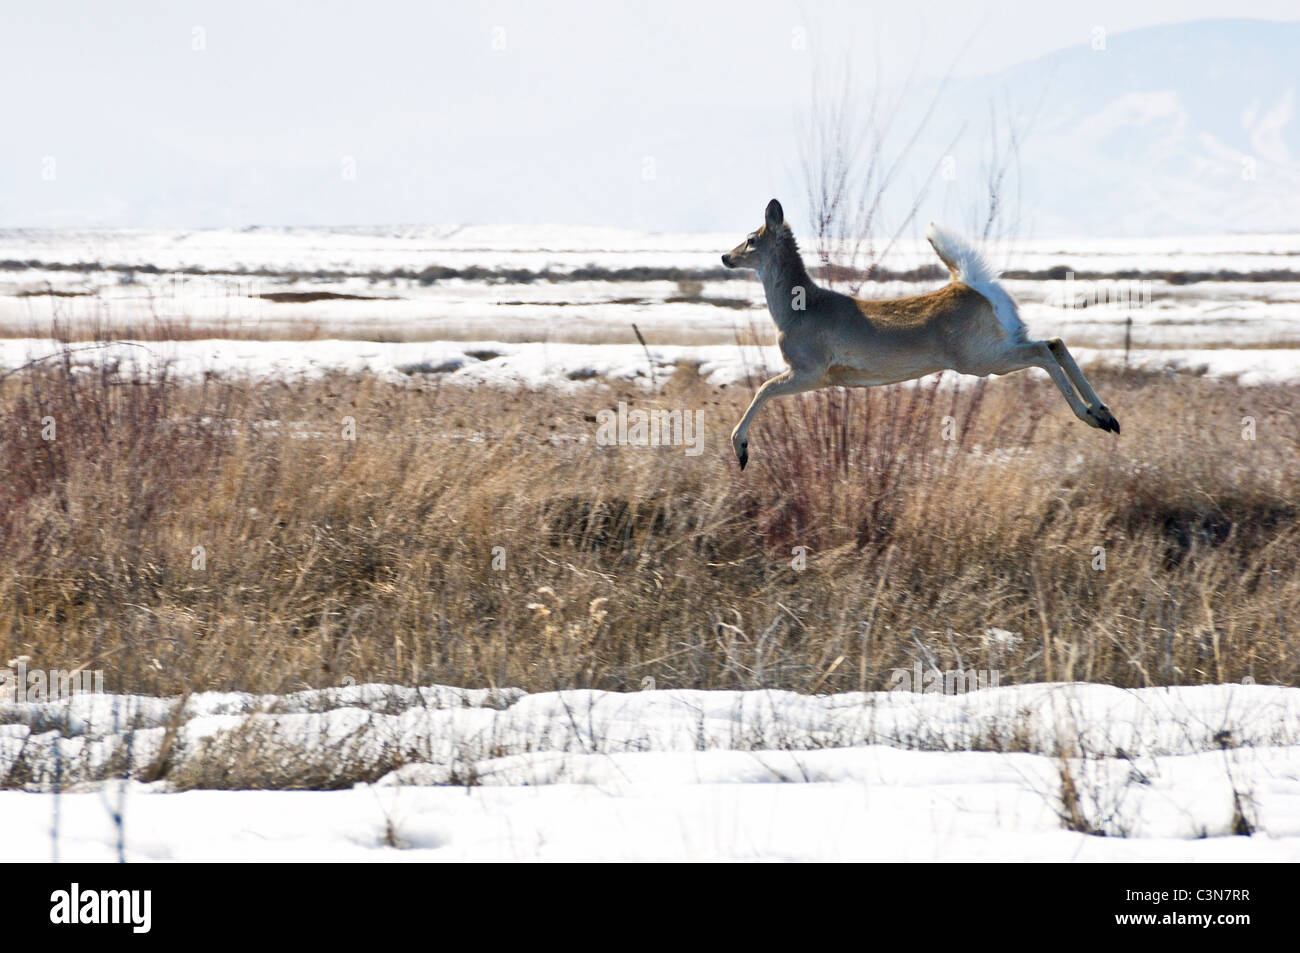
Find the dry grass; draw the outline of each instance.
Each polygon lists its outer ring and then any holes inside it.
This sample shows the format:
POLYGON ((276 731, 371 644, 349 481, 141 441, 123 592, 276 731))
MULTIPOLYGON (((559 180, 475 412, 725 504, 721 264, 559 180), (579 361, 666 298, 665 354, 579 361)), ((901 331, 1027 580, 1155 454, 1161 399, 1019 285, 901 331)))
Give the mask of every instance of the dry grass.
POLYGON ((726 437, 750 395, 747 388, 711 389, 683 367, 658 397, 590 388, 577 396, 330 378, 309 384, 182 383, 120 369, 85 374, 66 362, 13 374, 0 383, 0 657, 31 656, 30 667, 104 669, 109 690, 155 693, 208 689, 276 691, 357 681, 485 686, 637 688, 648 675, 661 687, 775 687, 806 691, 878 689, 918 658, 941 667, 999 670, 1002 682, 1079 678, 1122 685, 1187 684, 1243 679, 1300 685, 1300 654, 1290 620, 1299 613, 1300 387, 1242 388, 1208 379, 1097 375, 1095 382, 1125 426, 1119 440, 1079 425, 1049 384, 1023 374, 954 392, 929 387, 822 393, 771 405, 754 429, 749 470, 738 473, 726 437), (595 446, 595 413, 618 402, 704 411, 705 452, 595 446), (1257 419, 1257 440, 1242 440, 1242 417, 1257 419), (55 440, 42 439, 44 417, 56 420, 55 440), (807 547, 805 569, 793 568, 796 547, 807 547), (345 417, 354 418, 356 440, 344 439, 345 417))

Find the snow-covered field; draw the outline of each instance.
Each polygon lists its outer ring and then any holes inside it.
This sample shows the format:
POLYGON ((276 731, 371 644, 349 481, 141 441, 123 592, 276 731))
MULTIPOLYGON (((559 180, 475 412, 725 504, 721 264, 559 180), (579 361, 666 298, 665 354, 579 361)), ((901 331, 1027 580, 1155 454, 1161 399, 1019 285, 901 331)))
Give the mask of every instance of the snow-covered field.
MULTIPOLYGON (((525 268, 564 271, 588 265, 616 268, 643 265, 714 268, 720 256, 761 222, 735 221, 731 230, 712 233, 656 233, 610 227, 490 225, 355 227, 253 227, 245 229, 162 230, 152 229, 0 229, 0 260, 87 261, 156 266, 164 271, 196 266, 211 270, 267 267, 283 271, 421 269, 434 263, 451 267, 525 268)), ((1294 267, 1300 259, 1300 232, 1277 234, 1232 234, 1216 236, 1140 238, 1047 238, 1018 240, 1014 247, 993 249, 997 263, 1035 271, 1065 264, 1079 271, 1159 270, 1256 271, 1294 267)), ((907 268, 934 263, 934 253, 923 239, 902 239, 888 261, 892 267, 907 268)), ((807 254, 812 244, 800 236, 807 254)))
POLYGON ((174 699, 82 694, 64 702, 0 704, 0 773, 27 789, 0 792, 0 811, 8 821, 0 850, 6 860, 113 860, 123 851, 129 860, 753 860, 1036 860, 1079 861, 1300 860, 1300 689, 1247 685, 1131 690, 1081 684, 1036 684, 945 695, 904 692, 810 696, 778 692, 521 692, 357 686, 264 697, 210 693, 191 696, 179 713, 174 699), (110 780, 128 760, 139 773, 167 747, 170 779, 212 775, 212 764, 236 763, 251 750, 283 772, 361 771, 378 780, 333 791, 171 790, 170 783, 110 780))
MULTIPOLYGON (((808 697, 779 692, 547 693, 360 685, 271 697, 208 693, 177 699, 82 694, 65 703, 0 703, 0 858, 8 860, 487 859, 1300 861, 1300 689, 1251 685, 1136 690, 1060 684, 1012 686, 956 695, 885 693, 808 697)), ((569 280, 579 267, 710 270, 752 223, 739 223, 734 235, 668 235, 581 228, 256 229, 241 231, 0 231, 0 374, 58 353, 50 323, 155 331, 169 323, 227 330, 232 338, 73 343, 74 361, 171 366, 176 374, 293 378, 339 371, 410 380, 578 387, 601 380, 641 386, 691 367, 714 385, 766 376, 782 366, 775 347, 737 346, 737 336, 772 333, 756 280, 569 280), (559 280, 377 278, 370 273, 429 267, 548 270, 559 280), (146 271, 55 268, 85 261, 146 271), (633 323, 651 340, 648 349, 635 342, 633 323)), ((1011 280, 1035 336, 1064 335, 1082 364, 1121 364, 1127 319, 1133 318, 1129 367, 1204 373, 1248 385, 1300 379, 1300 282, 1239 280, 1129 285, 1011 280), (1116 289, 1150 299, 1077 306, 1079 294, 1116 289)), ((1300 272, 1300 234, 1164 240, 1024 242, 998 260, 1021 270, 1300 272)), ((934 263, 929 248, 906 242, 887 263, 898 270, 934 263)), ((933 287, 918 282, 867 287, 867 294, 904 295, 933 287)))
MULTIPOLYGON (((51 323, 156 331, 160 322, 184 325, 204 338, 81 351, 81 360, 174 361, 177 372, 289 376, 338 370, 404 377, 422 373, 453 381, 563 385, 594 379, 635 380, 665 379, 681 361, 696 366, 713 383, 725 383, 781 367, 775 348, 740 348, 736 340, 773 334, 757 280, 705 280, 686 288, 673 281, 446 279, 427 284, 411 279, 371 280, 366 272, 441 267, 521 268, 565 274, 584 267, 714 269, 731 235, 663 235, 608 229, 499 227, 383 229, 273 229, 185 231, 105 230, 0 230, 0 262, 42 262, 42 267, 0 269, 0 331, 0 370, 11 369, 52 352, 51 323), (80 262, 157 268, 157 273, 52 269, 80 262), (650 360, 636 342, 633 323, 652 341, 650 360), (270 269, 274 275, 233 274, 237 270, 270 269), (230 274, 178 274, 186 267, 230 274)), ((1130 366, 1198 370, 1248 383, 1292 379, 1300 372, 1300 281, 1201 281, 1184 285, 1117 280, 1008 281, 1035 336, 1063 335, 1082 361, 1112 364, 1122 361, 1128 319, 1132 317, 1130 366)), ((1300 270, 1300 234, 1161 240, 1021 242, 1001 255, 1020 269, 1061 267, 1087 270, 1300 270)), ((896 269, 935 264, 929 246, 905 241, 886 261, 896 269)), ((895 282, 864 286, 866 295, 906 295, 929 289, 934 283, 895 282)))
MULTIPOLYGON (((297 342, 203 340, 71 345, 73 362, 89 365, 106 361, 143 370, 166 363, 174 375, 193 380, 209 372, 224 376, 258 378, 312 378, 331 372, 370 374, 397 381, 418 378, 465 384, 488 383, 537 387, 576 388, 596 381, 650 385, 653 380, 661 383, 683 366, 694 367, 710 384, 721 385, 767 377, 785 367, 776 346, 701 345, 651 346, 482 341, 385 343, 335 340, 297 342)), ((1133 350, 1127 363, 1131 368, 1155 371, 1187 371, 1230 380, 1247 385, 1300 379, 1300 349, 1171 349, 1133 350)), ((47 339, 0 339, 0 373, 59 354, 62 346, 47 339)), ((1124 365, 1123 349, 1071 349, 1081 364, 1124 365)))
MULTIPOLYGON (((45 335, 55 320, 67 327, 155 328, 159 322, 186 327, 186 337, 339 338, 386 341, 487 340, 566 343, 631 343, 633 324, 659 344, 729 344, 753 329, 770 334, 761 287, 752 276, 721 280, 719 255, 744 233, 663 235, 604 228, 479 226, 376 229, 274 229, 185 231, 103 230, 0 230, 0 334, 45 335), (678 269, 707 277, 680 281, 663 275, 611 281, 601 269, 678 269), (489 269, 490 274, 417 280, 429 267, 489 269), (104 271, 72 268, 79 263, 103 266, 104 271)), ((1138 280, 1130 277, 1066 280, 1063 275, 1233 271, 1245 276, 1300 274, 1300 235, 1232 235, 1212 238, 1024 241, 989 251, 1005 267, 1059 277, 1008 281, 1035 336, 1064 336, 1073 347, 1123 347, 1129 317, 1135 349, 1296 347, 1300 342, 1300 280, 1138 280)), ((900 243, 881 263, 896 271, 937 264, 929 246, 910 240, 900 243)), ((933 289, 938 282, 896 281, 864 285, 867 297, 903 296, 933 289)))

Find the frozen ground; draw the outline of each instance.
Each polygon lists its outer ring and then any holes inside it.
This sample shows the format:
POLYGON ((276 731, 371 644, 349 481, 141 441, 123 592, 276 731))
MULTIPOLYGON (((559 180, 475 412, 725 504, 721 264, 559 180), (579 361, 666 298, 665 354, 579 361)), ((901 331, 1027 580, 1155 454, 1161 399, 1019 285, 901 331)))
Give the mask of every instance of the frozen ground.
MULTIPOLYGON (((187 700, 81 695, 68 704, 0 703, 0 857, 9 860, 477 859, 904 860, 1300 860, 1300 689, 1240 685, 1130 691, 1095 685, 1031 685, 944 696, 897 693, 808 697, 773 692, 503 693, 362 686, 271 697, 203 693, 187 700), (231 787, 296 784, 341 790, 238 790, 231 787)), ((642 385, 688 368, 721 385, 772 372, 781 365, 775 348, 737 347, 737 334, 772 335, 756 281, 372 281, 367 272, 444 266, 569 271, 587 266, 707 269, 755 223, 741 223, 733 235, 663 236, 603 229, 264 229, 202 232, 0 231, 0 373, 52 355, 50 321, 153 331, 176 324, 180 339, 208 329, 237 338, 74 344, 76 362, 170 363, 179 375, 313 376, 336 370, 412 380, 578 387, 598 379, 642 385), (75 261, 158 268, 158 274, 50 268, 75 261), (284 276, 176 275, 183 268, 280 270, 284 276), (648 356, 630 332, 633 321, 651 340, 648 356)), ((1247 384, 1300 378, 1300 281, 1153 282, 1150 307, 1068 307, 1064 281, 1011 281, 1034 335, 1063 334, 1083 363, 1121 363, 1125 319, 1134 317, 1131 366, 1207 373, 1247 384)), ((1300 235, 1193 239, 1026 243, 1007 259, 1021 269, 1300 271, 1300 235)), ((898 269, 933 263, 929 249, 905 246, 890 264, 898 269)), ((868 287, 874 294, 910 294, 930 284, 868 287)))
MULTIPOLYGON (((615 343, 634 341, 633 323, 655 344, 729 344, 752 329, 771 334, 761 287, 752 276, 722 280, 719 256, 744 234, 659 235, 612 229, 484 226, 392 229, 254 229, 242 231, 0 230, 0 336, 46 335, 53 321, 77 331, 95 327, 155 332, 163 325, 180 337, 337 338, 386 341, 485 340, 615 343), (610 280, 600 269, 678 269, 701 280, 642 275, 633 280, 610 280), (430 267, 487 270, 474 277, 416 278, 430 267)), ((1298 347, 1300 335, 1300 235, 1247 235, 1189 239, 1041 240, 990 249, 991 257, 1008 267, 1054 278, 1009 281, 1035 336, 1064 336, 1073 347, 1122 347, 1130 316, 1133 347, 1298 347), (1234 271, 1247 280, 1183 280, 1188 273, 1214 273, 1234 271), (1122 276, 1065 281, 1066 273, 1122 276), (1140 283, 1132 274, 1155 273, 1140 283)), ((938 264, 929 246, 909 240, 898 245, 881 263, 898 271, 938 264)), ((935 280, 867 283, 860 292, 867 297, 903 296, 934 289, 935 280)))
MULTIPOLYGON (((729 345, 651 345, 647 350, 638 345, 608 345, 485 341, 385 343, 331 340, 306 342, 203 340, 71 345, 74 363, 90 365, 106 361, 145 369, 166 362, 174 374, 192 380, 208 372, 226 376, 262 378, 316 377, 329 372, 367 373, 395 380, 425 379, 467 384, 490 383, 538 387, 580 388, 594 381, 651 385, 685 368, 718 385, 761 379, 785 368, 777 348, 729 345)), ((1185 371, 1233 380, 1245 385, 1300 379, 1300 349, 1174 349, 1134 350, 1129 356, 1129 367, 1154 371, 1185 371)), ((62 345, 43 339, 0 338, 0 373, 57 355, 62 345)), ((1080 364, 1122 366, 1126 357, 1122 349, 1072 348, 1080 364)))
MULTIPOLYGON (((454 267, 520 268, 566 270, 593 264, 613 268, 640 265, 715 267, 720 256, 761 223, 756 212, 754 220, 731 223, 732 228, 714 233, 654 233, 605 227, 486 225, 215 229, 193 230, 117 229, 0 229, 0 260, 87 261, 156 266, 166 271, 194 265, 208 270, 269 267, 285 271, 347 270, 360 273, 398 268, 420 269, 434 263, 454 267)), ((1261 271, 1295 266, 1300 256, 1300 232, 1291 233, 1149 238, 1049 238, 1024 240, 992 250, 999 264, 1037 271, 1064 264, 1078 271, 1116 271, 1130 267, 1148 270, 1261 271)), ((922 239, 901 239, 888 262, 903 269, 934 262, 934 253, 922 239)), ((813 245, 805 235, 799 236, 807 254, 813 245)))
POLYGON ((0 857, 17 860, 113 860, 121 849, 130 860, 587 860, 1035 860, 1078 861, 1300 860, 1300 689, 1247 685, 1131 690, 1094 685, 1040 684, 945 695, 904 692, 810 696, 778 692, 523 693, 363 686, 262 697, 233 694, 195 694, 178 714, 175 700, 87 694, 62 703, 0 703, 0 775, 26 790, 0 791, 0 857), (170 785, 101 780, 155 762, 166 745, 172 778, 218 763, 235 763, 250 746, 285 771, 365 770, 378 781, 333 791, 168 790, 170 785))

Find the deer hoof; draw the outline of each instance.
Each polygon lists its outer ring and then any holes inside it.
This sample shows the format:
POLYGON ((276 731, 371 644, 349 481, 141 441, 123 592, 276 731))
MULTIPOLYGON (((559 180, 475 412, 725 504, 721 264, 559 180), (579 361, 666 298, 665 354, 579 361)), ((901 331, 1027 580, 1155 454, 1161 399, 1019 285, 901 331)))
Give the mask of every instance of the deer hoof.
POLYGON ((1120 425, 1118 421, 1105 405, 1090 410, 1089 414, 1091 418, 1090 423, 1104 431, 1112 432, 1118 435, 1121 431, 1120 425))

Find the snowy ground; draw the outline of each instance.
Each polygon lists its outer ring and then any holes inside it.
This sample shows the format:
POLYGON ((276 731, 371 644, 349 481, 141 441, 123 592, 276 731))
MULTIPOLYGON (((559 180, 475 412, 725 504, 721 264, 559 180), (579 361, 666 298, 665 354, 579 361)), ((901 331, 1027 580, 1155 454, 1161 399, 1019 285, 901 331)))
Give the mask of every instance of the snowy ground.
POLYGON ((955 695, 890 692, 809 697, 780 692, 523 693, 360 686, 273 697, 221 694, 193 695, 178 715, 175 700, 86 694, 64 703, 0 704, 0 773, 29 789, 0 792, 4 859, 112 860, 118 856, 119 833, 130 860, 539 860, 1081 860, 1085 861, 1300 860, 1300 689, 1247 685, 1131 690, 1092 685, 1051 684, 996 688, 955 695), (215 762, 234 762, 251 746, 289 772, 344 764, 373 769, 377 782, 334 791, 168 790, 168 783, 107 782, 129 760, 141 771, 169 745, 170 778, 215 762), (1062 815, 1072 816, 1104 837, 1068 829, 1062 815), (1078 799, 1062 798, 1067 772, 1078 799), (1234 836, 1243 816, 1255 833, 1234 836))
MULTIPOLYGON (((668 346, 612 345, 484 341, 387 343, 330 340, 305 342, 202 340, 157 342, 120 342, 109 345, 72 343, 72 361, 89 366, 105 361, 143 370, 166 362, 174 375, 193 380, 209 372, 224 376, 259 378, 316 377, 329 372, 366 373, 393 380, 425 379, 468 384, 483 383, 568 388, 584 386, 592 381, 650 383, 652 379, 661 383, 681 367, 693 368, 710 383, 718 385, 760 379, 785 369, 778 348, 730 345, 668 346)), ((1153 371, 1187 371, 1232 380, 1244 385, 1300 380, 1300 349, 1175 349, 1134 350, 1128 357, 1128 367, 1153 371)), ((41 339, 0 338, 0 373, 60 354, 59 343, 41 339)), ((1082 365, 1124 366, 1125 355, 1122 349, 1071 349, 1082 365)))
MULTIPOLYGON (((179 328, 183 337, 336 338, 385 341, 486 340, 606 343, 634 342, 633 323, 655 344, 729 344, 753 329, 771 335, 761 287, 752 275, 726 280, 605 280, 598 272, 574 280, 576 269, 680 269, 695 273, 721 272, 719 256, 744 234, 657 235, 611 229, 498 227, 379 229, 270 229, 175 232, 118 230, 0 231, 0 335, 44 335, 55 321, 68 328, 156 329, 160 323, 179 328), (415 276, 429 267, 490 269, 491 275, 420 280, 382 276, 399 268, 415 276), (531 277, 500 275, 502 269, 526 269, 531 277)), ((1133 348, 1230 348, 1297 347, 1300 337, 1300 234, 1163 240, 1039 240, 990 250, 1001 266, 1063 277, 1008 281, 1031 331, 1038 337, 1063 336, 1072 347, 1123 347, 1130 317, 1133 348), (1124 278, 1064 279, 1065 273, 1218 272, 1222 269, 1248 276, 1293 273, 1291 280, 1171 281, 1124 278)), ((904 240, 882 263, 893 270, 938 265, 927 244, 904 240)), ((898 297, 934 289, 937 281, 866 283, 864 297, 898 297)))
MULTIPOLYGON (((0 703, 0 859, 15 860, 475 859, 1231 860, 1300 860, 1300 689, 1242 685, 1129 691, 1097 685, 1028 685, 947 696, 894 693, 809 697, 769 692, 538 693, 360 686, 274 697, 203 693, 187 700, 80 695, 69 704, 0 703), (338 790, 229 790, 244 784, 342 788, 338 790)), ((734 234, 678 236, 579 228, 252 229, 196 232, 0 231, 0 373, 55 354, 50 322, 153 329, 168 321, 265 340, 173 340, 73 346, 76 362, 169 363, 180 376, 296 377, 343 370, 409 380, 581 387, 597 379, 643 385, 688 367, 718 385, 766 375, 782 366, 776 348, 737 347, 737 334, 772 334, 756 281, 640 281, 371 280, 367 272, 444 266, 569 271, 586 266, 709 269, 754 223, 741 223, 734 234), (299 271, 291 276, 176 275, 185 268, 299 271), (157 267, 159 274, 49 268, 77 262, 157 267), (349 295, 309 301, 266 298, 282 294, 349 295), (633 322, 651 339, 648 355, 630 332, 633 322)), ((1153 282, 1149 305, 1065 306, 1088 286, 1011 281, 1032 334, 1065 336, 1081 363, 1120 365, 1127 318, 1133 317, 1131 367, 1205 372, 1246 385, 1300 379, 1300 281, 1153 282)), ((1300 271, 1300 235, 1160 240, 1026 242, 997 260, 1020 269, 1300 271)), ((933 263, 929 248, 906 242, 888 264, 898 269, 933 263)), ((869 286, 872 295, 912 294, 931 285, 869 286)))
MULTIPOLYGON (((606 227, 571 226, 467 225, 370 227, 255 227, 244 229, 0 229, 0 260, 93 261, 156 266, 167 271, 188 266, 215 269, 271 267, 285 271, 421 269, 429 264, 567 270, 588 265, 615 267, 646 265, 709 267, 762 222, 756 220, 731 223, 731 229, 712 233, 654 233, 606 227)), ((1300 254, 1300 233, 1143 238, 1032 238, 992 249, 998 265, 1036 270, 1067 264, 1079 271, 1157 270, 1258 271, 1295 266, 1300 254)), ((904 238, 895 246, 888 263, 901 269, 934 262, 934 253, 923 239, 904 238)), ((814 245, 805 234, 799 236, 807 254, 814 245)))

